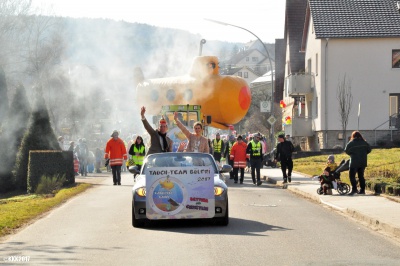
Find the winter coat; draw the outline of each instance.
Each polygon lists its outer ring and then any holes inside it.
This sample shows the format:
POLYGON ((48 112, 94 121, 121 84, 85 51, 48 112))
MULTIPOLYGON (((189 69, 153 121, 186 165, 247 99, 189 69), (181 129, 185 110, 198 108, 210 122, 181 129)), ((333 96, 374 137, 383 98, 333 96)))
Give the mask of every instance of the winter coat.
POLYGON ((363 168, 367 167, 367 154, 371 153, 371 148, 369 144, 364 140, 360 138, 355 138, 347 143, 345 150, 346 154, 350 155, 350 163, 349 167, 352 168, 363 168))
POLYGON ((291 141, 285 140, 284 141, 277 144, 276 152, 275 157, 276 160, 280 161, 293 158, 292 157, 292 153, 294 152, 294 147, 291 141))
POLYGON ((127 156, 126 149, 124 142, 119 138, 115 141, 114 138, 110 138, 106 145, 104 158, 106 159, 110 159, 109 164, 111 166, 115 166, 119 165, 122 166, 124 160, 127 160, 127 156))
POLYGON ((247 166, 246 159, 246 154, 247 144, 242 141, 241 143, 237 142, 235 142, 231 149, 230 156, 231 160, 233 160, 234 164, 233 168, 244 168, 247 166))
POLYGON ((173 141, 168 137, 166 137, 167 143, 167 147, 163 148, 165 149, 163 150, 162 145, 162 138, 158 133, 158 129, 153 129, 145 118, 142 122, 146 130, 150 136, 150 146, 146 154, 146 156, 151 154, 164 152, 164 151, 171 152, 172 152, 173 141))

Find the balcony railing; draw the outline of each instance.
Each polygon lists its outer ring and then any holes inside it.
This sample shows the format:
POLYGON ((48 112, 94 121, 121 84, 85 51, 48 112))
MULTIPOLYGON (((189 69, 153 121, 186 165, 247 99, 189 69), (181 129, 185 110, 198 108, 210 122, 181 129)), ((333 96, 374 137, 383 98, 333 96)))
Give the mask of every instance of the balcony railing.
POLYGON ((314 83, 314 79, 312 74, 306 73, 293 73, 295 74, 290 74, 286 79, 286 89, 288 93, 289 96, 299 96, 313 93, 314 83))
POLYGON ((309 137, 313 136, 312 123, 312 119, 307 117, 293 117, 292 120, 292 136, 295 137, 309 137))

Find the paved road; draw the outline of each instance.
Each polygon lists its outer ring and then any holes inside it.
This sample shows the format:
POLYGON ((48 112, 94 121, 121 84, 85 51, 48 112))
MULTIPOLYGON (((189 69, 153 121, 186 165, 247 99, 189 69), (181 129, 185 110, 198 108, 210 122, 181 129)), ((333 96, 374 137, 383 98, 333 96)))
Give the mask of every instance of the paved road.
POLYGON ((159 223, 150 228, 139 229, 131 227, 131 186, 133 182, 130 174, 124 174, 121 186, 112 186, 111 178, 88 180, 98 182, 94 188, 73 199, 15 235, 9 237, 0 244, 0 265, 11 256, 29 256, 31 265, 215 265, 395 265, 399 265, 400 257, 400 247, 389 240, 324 207, 297 196, 288 191, 264 184, 258 188, 252 185, 250 179, 246 177, 244 185, 233 184, 229 179, 230 193, 230 225, 224 227, 190 221, 181 221, 177 223, 159 223))

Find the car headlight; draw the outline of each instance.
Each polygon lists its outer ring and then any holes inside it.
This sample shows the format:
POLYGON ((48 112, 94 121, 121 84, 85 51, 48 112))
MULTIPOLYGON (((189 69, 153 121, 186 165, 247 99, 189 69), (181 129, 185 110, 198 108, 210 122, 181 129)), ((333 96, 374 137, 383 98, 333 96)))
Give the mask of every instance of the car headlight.
POLYGON ((146 195, 146 189, 145 187, 141 187, 137 189, 135 190, 137 191, 135 191, 137 195, 141 197, 145 197, 146 195))
POLYGON ((214 189, 214 195, 217 196, 223 195, 221 194, 224 192, 224 188, 217 186, 215 186, 214 189))

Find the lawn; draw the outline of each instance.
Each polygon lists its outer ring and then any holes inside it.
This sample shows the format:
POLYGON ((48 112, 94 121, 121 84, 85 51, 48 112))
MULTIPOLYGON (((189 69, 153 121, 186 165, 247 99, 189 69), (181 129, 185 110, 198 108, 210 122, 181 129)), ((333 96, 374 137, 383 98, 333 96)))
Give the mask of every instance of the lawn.
MULTIPOLYGON (((365 175, 367 186, 370 190, 378 189, 377 193, 379 193, 379 189, 381 189, 383 193, 396 194, 395 191, 400 191, 400 148, 393 148, 391 149, 373 149, 371 153, 368 156, 368 167, 366 168, 365 175)), ((294 170, 311 176, 320 175, 325 167, 328 155, 321 155, 319 156, 315 156, 304 158, 294 159, 294 170)), ((348 155, 344 153, 335 155, 335 161, 338 165, 342 159, 349 159, 348 155)), ((341 179, 350 185, 348 171, 346 171, 341 173, 341 179)))
POLYGON ((61 204, 70 198, 84 191, 89 188, 92 184, 78 183, 70 187, 63 188, 54 195, 21 194, 19 195, 4 195, 0 200, 0 237, 4 236, 13 232, 14 230, 19 228, 26 223, 47 212, 53 208, 61 204))

